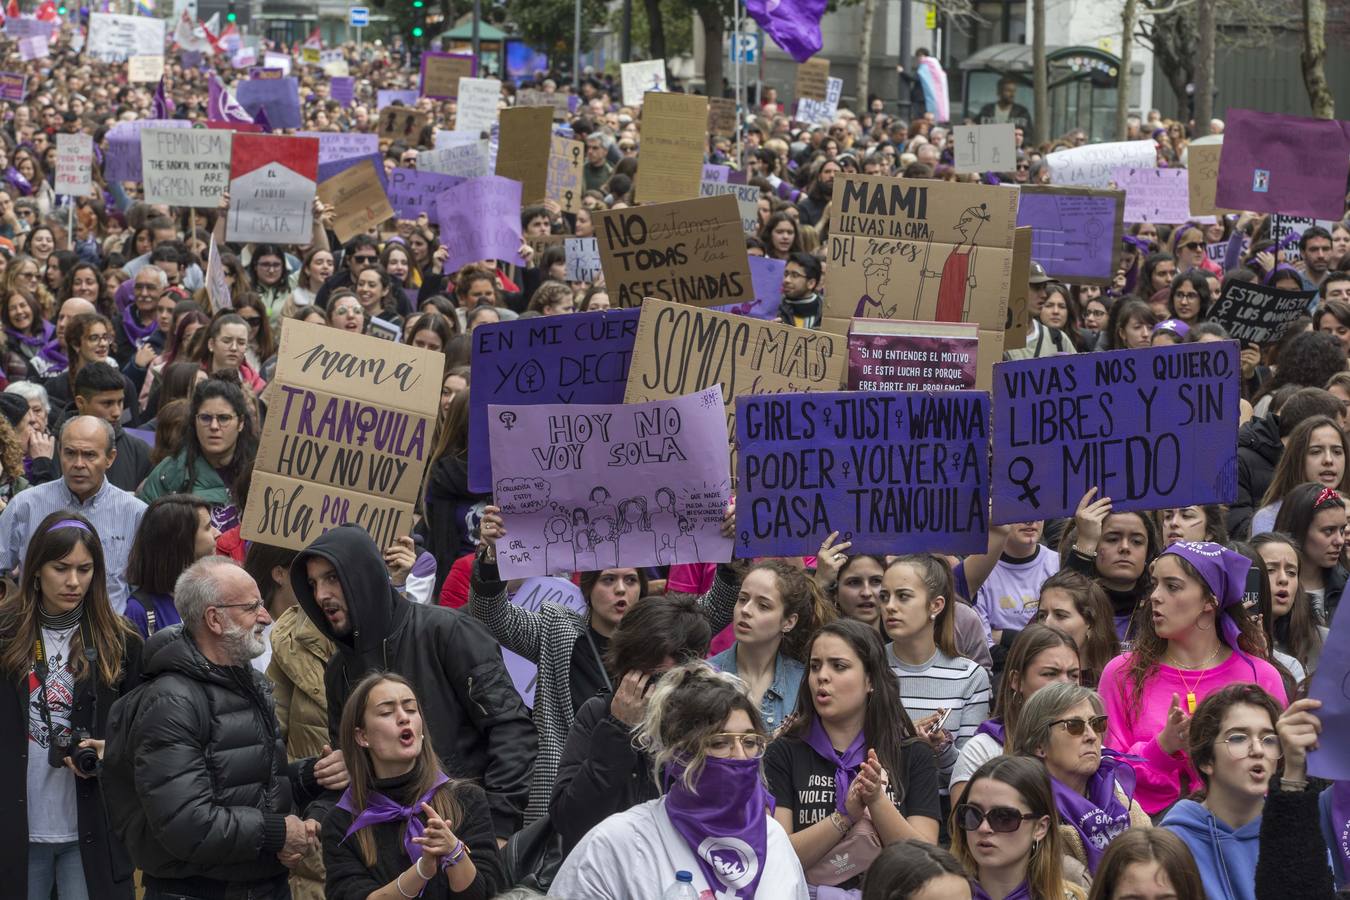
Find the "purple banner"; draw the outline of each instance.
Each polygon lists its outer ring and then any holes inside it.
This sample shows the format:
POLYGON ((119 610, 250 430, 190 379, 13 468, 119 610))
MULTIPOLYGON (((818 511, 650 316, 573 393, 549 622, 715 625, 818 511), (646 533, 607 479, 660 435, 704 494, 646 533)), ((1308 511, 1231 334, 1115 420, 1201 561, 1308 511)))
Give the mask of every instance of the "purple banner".
POLYGON ((852 553, 881 554, 928 552, 960 554, 980 552, 987 546, 988 445, 989 397, 980 390, 929 393, 855 392, 754 395, 737 397, 736 424, 738 489, 736 551, 738 557, 811 555, 825 536, 835 531, 852 544, 852 553))
POLYGON ((473 492, 492 491, 492 469, 489 454, 487 406, 492 403, 513 405, 551 403, 615 404, 623 401, 640 310, 636 308, 550 317, 531 318, 480 326, 472 332, 471 382, 474 386, 469 403, 469 486, 473 492))
POLYGON ((26 75, 21 73, 0 72, 0 100, 22 102, 26 96, 26 75))
MULTIPOLYGON (((545 603, 552 603, 566 607, 583 616, 588 615, 589 611, 578 586, 563 577, 540 576, 526 580, 510 598, 511 603, 530 613, 539 613, 545 603)), ((537 681, 537 664, 501 646, 502 657, 516 689, 527 706, 533 708, 537 681)))
POLYGON ((510 537, 498 545, 499 570, 505 579, 627 566, 638 567, 730 561, 733 542, 719 533, 730 496, 725 409, 719 385, 695 394, 647 403, 598 405, 490 405, 488 414, 495 501, 501 508, 510 537))
MULTIPOLYGON (((1309 687, 1309 696, 1323 703, 1315 712, 1322 725, 1316 749, 1309 752, 1307 759, 1307 774, 1320 778, 1344 782, 1350 780, 1350 616, 1333 617, 1330 632, 1326 639, 1309 687)), ((1346 839, 1344 830, 1350 823, 1340 820, 1335 822, 1337 843, 1343 846, 1346 839)))
POLYGON ((392 105, 396 102, 400 102, 405 106, 411 107, 415 106, 420 94, 415 90, 393 89, 379 89, 377 93, 377 111, 392 105))
POLYGON ((111 182, 143 181, 140 133, 143 128, 187 128, 192 126, 187 120, 169 119, 150 119, 118 122, 107 133, 108 146, 103 161, 104 177, 111 182))
POLYGON ((330 80, 330 97, 344 108, 352 105, 354 99, 355 85, 355 77, 347 76, 333 76, 330 80))
POLYGON ((782 295, 782 284, 786 261, 760 256, 748 256, 754 299, 748 303, 741 303, 712 307, 716 310, 776 322, 779 318, 782 295))
POLYGON ((266 118, 272 129, 301 128, 302 124, 297 78, 288 76, 280 78, 247 79, 239 83, 236 90, 236 99, 256 121, 259 110, 265 110, 266 118))
POLYGON ((424 212, 433 219, 436 215, 436 197, 446 190, 462 183, 466 180, 457 176, 404 168, 393 168, 386 189, 391 205, 399 219, 415 219, 424 212))
POLYGON ((978 353, 978 335, 972 326, 970 337, 885 333, 850 333, 849 338, 849 362, 847 386, 850 390, 903 392, 967 390, 975 388, 978 353))
POLYGON ((1122 195, 1092 194, 1060 188, 1025 187, 1019 193, 1017 226, 1033 226, 1032 258, 1043 266, 1051 277, 1075 280, 1090 278, 1109 282, 1114 274, 1114 262, 1122 231, 1122 195))
POLYGON ((56 26, 56 22, 48 21, 42 21, 35 18, 28 18, 12 17, 5 20, 4 29, 6 34, 17 39, 40 36, 50 38, 56 26))
POLYGON ((1297 116, 1229 108, 1227 116, 1216 189, 1216 205, 1222 208, 1308 216, 1338 220, 1343 216, 1347 177, 1350 172, 1350 140, 1345 133, 1350 123, 1297 116))
POLYGON ((1239 420, 1239 369, 1237 341, 1228 341, 1062 356, 1001 363, 994 366, 994 406, 999 412, 994 424, 993 523, 1004 524, 1073 515, 1086 490, 1096 486, 1098 498, 1110 497, 1116 512, 1232 502, 1238 493, 1236 445, 1239 420))
POLYGON ((520 182, 498 176, 487 176, 467 180, 443 192, 435 198, 437 219, 440 224, 441 243, 448 251, 443 271, 451 274, 467 263, 490 259, 500 260, 517 265, 525 265, 519 252, 522 242, 520 219, 522 186, 520 182))

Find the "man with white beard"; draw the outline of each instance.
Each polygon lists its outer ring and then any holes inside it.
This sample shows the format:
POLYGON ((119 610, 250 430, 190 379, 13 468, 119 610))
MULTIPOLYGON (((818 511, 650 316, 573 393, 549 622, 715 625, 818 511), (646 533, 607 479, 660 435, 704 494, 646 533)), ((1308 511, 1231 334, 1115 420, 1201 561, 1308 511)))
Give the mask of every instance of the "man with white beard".
POLYGON ((205 557, 186 569, 175 584, 174 599, 183 624, 159 630, 144 647, 145 683, 112 706, 102 780, 110 824, 144 874, 145 900, 184 897, 246 897, 257 900, 289 898, 287 873, 317 841, 320 822, 296 815, 325 790, 341 790, 348 782, 340 752, 288 764, 268 682, 249 663, 264 651, 264 630, 272 623, 254 580, 234 562, 224 557, 205 557))

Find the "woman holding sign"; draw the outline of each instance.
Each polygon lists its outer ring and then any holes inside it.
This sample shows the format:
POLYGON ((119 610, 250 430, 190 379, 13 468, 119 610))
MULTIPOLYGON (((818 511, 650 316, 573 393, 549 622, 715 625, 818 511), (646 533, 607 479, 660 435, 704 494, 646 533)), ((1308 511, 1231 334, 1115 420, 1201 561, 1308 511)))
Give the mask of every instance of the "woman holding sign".
POLYGON ((1149 514, 1142 512, 1111 513, 1111 498, 1096 498, 1097 488, 1093 487, 1081 499, 1075 514, 1074 523, 1062 536, 1061 545, 1065 568, 1086 575, 1101 585, 1112 605, 1117 636, 1126 641, 1139 626, 1135 621, 1137 611, 1148 598, 1151 587, 1148 569, 1161 550, 1157 528, 1149 514))
POLYGON ((1184 794, 1183 783, 1195 785, 1200 782, 1186 755, 1186 739, 1192 715, 1203 698, 1234 682, 1256 682, 1284 704, 1286 694, 1280 674, 1264 657, 1264 640, 1256 624, 1241 607, 1251 561, 1242 554, 1209 542, 1181 542, 1167 549, 1151 566, 1156 585, 1152 592, 1150 614, 1139 617, 1139 632, 1133 651, 1111 660, 1102 675, 1100 690, 1109 720, 1105 746, 1141 760, 1133 765, 1138 777, 1137 801, 1150 816, 1161 811, 1184 794))

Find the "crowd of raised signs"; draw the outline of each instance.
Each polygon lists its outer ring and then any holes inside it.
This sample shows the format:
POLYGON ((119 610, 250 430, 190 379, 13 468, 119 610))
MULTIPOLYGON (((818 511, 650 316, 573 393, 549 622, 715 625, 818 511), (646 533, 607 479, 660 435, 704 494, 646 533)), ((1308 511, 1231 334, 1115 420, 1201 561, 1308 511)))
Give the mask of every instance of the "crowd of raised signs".
POLYGON ((0 666, 12 689, 2 691, 0 895, 31 900, 410 898, 1013 900, 1323 900, 1346 890, 1350 853, 1350 627, 1336 615, 1350 571, 1346 538, 1350 480, 1350 227, 1344 222, 1348 153, 1340 124, 1233 110, 1226 125, 1132 116, 1126 141, 1089 144, 1081 130, 1039 146, 1011 79, 975 121, 951 121, 931 90, 935 60, 902 77, 907 118, 877 98, 850 108, 818 60, 802 68, 788 108, 768 86, 748 109, 668 88, 663 63, 605 75, 496 81, 456 54, 407 55, 376 44, 239 50, 185 17, 157 49, 139 18, 29 19, 12 8, 0 100, 0 383, 0 666))

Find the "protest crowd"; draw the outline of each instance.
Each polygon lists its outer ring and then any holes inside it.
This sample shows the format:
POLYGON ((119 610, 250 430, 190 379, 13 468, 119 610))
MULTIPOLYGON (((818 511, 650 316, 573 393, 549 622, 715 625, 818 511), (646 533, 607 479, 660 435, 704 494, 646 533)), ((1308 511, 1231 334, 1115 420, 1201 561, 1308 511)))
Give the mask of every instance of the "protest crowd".
POLYGON ((6 10, 0 128, 0 645, 7 839, 0 843, 0 897, 33 900, 376 900, 412 898, 679 900, 1329 900, 1347 889, 1350 842, 1350 620, 1336 614, 1350 574, 1350 232, 1345 205, 1350 149, 1340 123, 1238 110, 1211 124, 1132 116, 1128 141, 1089 144, 1080 130, 1041 145, 1009 88, 974 121, 953 120, 926 52, 904 73, 905 117, 875 97, 851 110, 809 49, 794 84, 759 90, 749 105, 682 91, 657 59, 578 79, 497 80, 460 53, 349 46, 251 46, 214 23, 98 13, 61 19, 46 2, 35 15, 6 10))

